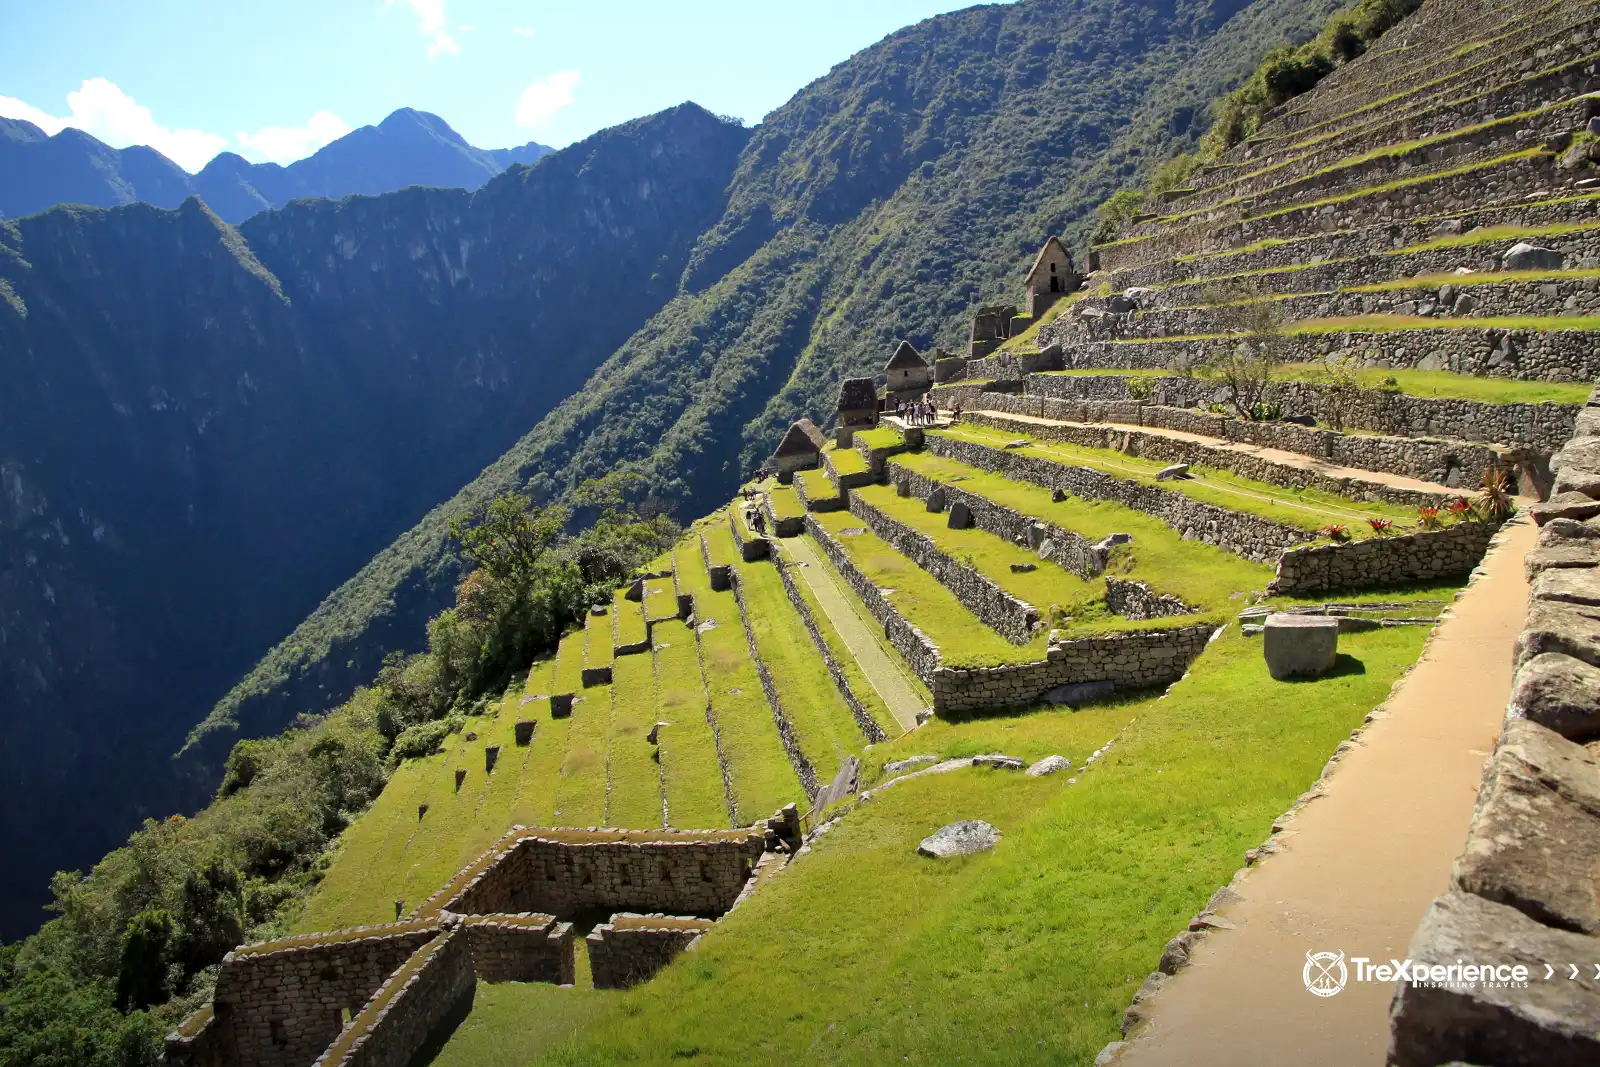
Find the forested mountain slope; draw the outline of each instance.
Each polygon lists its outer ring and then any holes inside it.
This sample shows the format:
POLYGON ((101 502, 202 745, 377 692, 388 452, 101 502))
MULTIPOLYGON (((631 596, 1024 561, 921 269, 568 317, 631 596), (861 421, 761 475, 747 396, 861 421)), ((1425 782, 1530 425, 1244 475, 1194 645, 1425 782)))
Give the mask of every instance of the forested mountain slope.
POLYGON ((157 150, 140 145, 118 150, 70 126, 51 137, 31 122, 0 117, 0 218, 18 218, 63 203, 105 207, 138 202, 175 209, 187 196, 199 195, 220 218, 237 223, 269 207, 281 207, 296 198, 378 194, 413 185, 475 189, 516 163, 531 163, 552 150, 534 142, 516 148, 487 150, 470 145, 440 117, 402 107, 377 124, 355 129, 309 156, 285 166, 274 163, 253 164, 233 152, 222 152, 192 176, 157 150))
POLYGON ((908 338, 920 348, 961 345, 972 306, 1014 297, 1012 289, 1047 234, 1087 235, 1094 207, 1129 178, 1186 147, 1204 130, 1206 105, 1285 39, 1307 38, 1337 4, 1329 0, 1126 3, 1122 0, 1026 0, 943 15, 893 34, 810 85, 758 126, 740 158, 724 214, 697 242, 674 298, 607 361, 590 380, 454 498, 435 509, 334 593, 221 702, 204 729, 238 724, 245 735, 271 732, 300 712, 325 710, 369 678, 387 648, 420 646, 423 620, 448 602, 456 572, 447 552, 446 523, 470 504, 514 485, 553 500, 582 480, 616 469, 634 470, 686 520, 716 507, 770 451, 791 418, 828 413, 842 375, 876 371, 895 339, 908 338))
MULTIPOLYGON (((51 871, 88 865, 141 820, 201 805, 216 783, 205 767, 184 781, 170 758, 194 723, 243 671, 333 587, 512 444, 669 300, 697 236, 718 217, 746 130, 687 105, 613 129, 469 191, 415 188, 377 198, 298 202, 231 229, 195 199, 179 207, 61 208, 0 225, 0 735, 0 844, 10 858, 0 896, 0 930, 14 937, 39 923, 51 871)), ((378 645, 412 639, 404 632, 374 636, 378 645)))

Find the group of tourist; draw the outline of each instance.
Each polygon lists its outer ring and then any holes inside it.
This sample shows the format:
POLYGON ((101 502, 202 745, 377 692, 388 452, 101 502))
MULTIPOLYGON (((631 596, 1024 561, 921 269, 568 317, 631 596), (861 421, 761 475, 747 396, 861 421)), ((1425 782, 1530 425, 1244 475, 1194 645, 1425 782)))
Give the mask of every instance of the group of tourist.
POLYGON ((915 399, 902 405, 899 410, 905 419, 908 425, 936 425, 939 415, 939 410, 930 393, 924 393, 921 398, 915 399))

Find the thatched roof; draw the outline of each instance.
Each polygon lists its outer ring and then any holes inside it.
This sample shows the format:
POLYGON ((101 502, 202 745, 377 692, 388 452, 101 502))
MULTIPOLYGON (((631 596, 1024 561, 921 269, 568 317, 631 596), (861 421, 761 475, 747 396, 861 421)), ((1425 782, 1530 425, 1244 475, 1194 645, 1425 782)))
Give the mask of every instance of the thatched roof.
POLYGON ((1042 246, 1026 278, 1026 283, 1031 285, 1036 274, 1044 271, 1048 253, 1054 248, 1063 260, 1070 264, 1072 260, 1069 252, 1057 237, 1051 235, 1042 246))
POLYGON ((929 365, 909 341, 902 341, 896 349, 887 365, 885 370, 901 370, 926 369, 929 365))
POLYGON ((775 457, 819 453, 827 439, 813 421, 808 418, 802 418, 791 425, 776 449, 775 457))
POLYGON ((842 382, 838 404, 838 410, 877 410, 877 392, 872 378, 859 377, 861 378, 847 378, 842 382))

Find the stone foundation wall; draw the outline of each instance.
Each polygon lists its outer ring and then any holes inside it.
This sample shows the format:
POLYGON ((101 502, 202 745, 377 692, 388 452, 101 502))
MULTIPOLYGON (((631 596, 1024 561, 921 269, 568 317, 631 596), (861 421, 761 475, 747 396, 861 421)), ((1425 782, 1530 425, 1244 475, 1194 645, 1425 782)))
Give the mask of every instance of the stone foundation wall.
POLYGON ((1005 351, 967 362, 966 377, 977 379, 1020 379, 1031 373, 1062 369, 1060 349, 1050 347, 1054 342, 1041 342, 1041 349, 1034 351, 1005 351))
POLYGON ((595 927, 586 939, 594 986, 598 989, 618 989, 627 988, 647 980, 696 940, 710 926, 680 917, 617 915, 610 923, 595 927), (632 919, 641 925, 619 925, 623 919, 632 919))
MULTIPOLYGON (((966 420, 974 424, 1087 447, 1110 450, 1167 464, 1188 464, 1229 471, 1264 484, 1297 489, 1308 488, 1360 500, 1381 501, 1402 506, 1443 505, 1459 495, 1441 487, 1438 491, 1425 491, 1396 487, 1373 479, 1331 477, 1314 470, 1275 461, 1262 456, 1146 432, 1090 424, 1047 425, 975 413, 966 420)), ((1262 433, 1263 437, 1287 438, 1300 436, 1287 433, 1262 433)), ((1282 447, 1276 441, 1268 447, 1282 447)))
POLYGON ((475 980, 468 940, 458 928, 438 937, 391 977, 330 1047, 314 1061, 318 1067, 407 1067, 439 1023, 471 993, 475 980))
POLYGON ((600 831, 527 832, 499 852, 481 871, 468 873, 442 907, 453 912, 471 914, 538 912, 564 917, 592 908, 635 909, 681 914, 716 916, 727 911, 743 889, 764 847, 764 836, 749 832, 600 831))
POLYGON ((518 915, 486 915, 469 917, 462 927, 470 948, 473 967, 479 979, 486 982, 533 981, 566 984, 573 982, 574 960, 572 924, 558 921, 554 916, 526 913, 518 915))
POLYGON ((225 1062, 251 1067, 302 1067, 316 1059, 343 1030, 342 1010, 357 1014, 400 964, 438 936, 443 928, 432 921, 296 937, 237 949, 227 955, 220 966, 214 998, 216 1041, 225 1062))
POLYGON ((1171 630, 1145 630, 1052 643, 1045 660, 1026 664, 973 669, 938 668, 931 682, 937 710, 951 712, 975 712, 1027 705, 1039 701, 1054 687, 1084 682, 1110 680, 1119 688, 1145 688, 1169 684, 1179 679, 1204 648, 1215 628, 1210 624, 1203 624, 1171 630))
POLYGON ((1112 613, 1134 620, 1179 616, 1195 613, 1197 611, 1175 595, 1158 593, 1144 582, 1117 578, 1108 574, 1106 578, 1106 606, 1112 613))
POLYGON ((212 1004, 206 1004, 188 1017, 176 1028, 164 1037, 164 1063, 171 1067, 230 1067, 235 1060, 229 1059, 222 1048, 212 1004))
POLYGON ((1338 544, 1328 544, 1290 549, 1280 556, 1276 576, 1267 591, 1274 595, 1310 596, 1332 590, 1364 588, 1467 575, 1482 560, 1495 528, 1481 522, 1465 521, 1438 531, 1423 531, 1338 544))
POLYGON ((850 509, 871 531, 945 587, 982 622, 1014 644, 1026 644, 1032 639, 1040 617, 1036 607, 1008 593, 974 569, 959 562, 941 550, 932 539, 890 517, 858 496, 851 496, 850 509))
POLYGON ((1404 1067, 1450 1062, 1547 1064, 1553 1067, 1600 1062, 1600 981, 1589 971, 1546 979, 1544 964, 1587 966, 1600 955, 1600 906, 1593 879, 1600 860, 1600 757, 1592 746, 1600 737, 1600 542, 1593 516, 1600 508, 1600 406, 1589 406, 1577 418, 1577 437, 1556 456, 1556 496, 1529 510, 1543 528, 1524 565, 1532 583, 1527 621, 1516 645, 1514 675, 1505 726, 1485 770, 1464 850, 1454 865, 1450 888, 1431 904, 1406 953, 1418 963, 1449 965, 1463 959, 1526 966, 1529 979, 1525 988, 1481 984, 1467 989, 1400 984, 1393 1003, 1387 1062, 1404 1067))
POLYGON ((927 441, 928 451, 1000 474, 1015 481, 1024 481, 1084 498, 1113 500, 1161 519, 1186 538, 1199 540, 1258 562, 1274 562, 1282 550, 1314 539, 1314 533, 1191 499, 1179 493, 1116 478, 1088 468, 1072 466, 940 435, 930 435, 927 441))

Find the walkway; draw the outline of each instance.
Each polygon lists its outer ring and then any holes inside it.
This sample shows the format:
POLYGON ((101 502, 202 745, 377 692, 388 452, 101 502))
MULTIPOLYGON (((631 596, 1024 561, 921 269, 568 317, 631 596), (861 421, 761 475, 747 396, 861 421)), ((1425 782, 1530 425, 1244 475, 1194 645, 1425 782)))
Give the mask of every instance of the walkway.
POLYGON ((972 413, 1039 425, 1092 428, 1107 428, 1118 431, 1133 431, 1253 457, 1334 479, 1351 479, 1384 485, 1395 488, 1434 494, 1443 494, 1449 492, 1443 485, 1393 473, 1342 466, 1299 453, 1268 447, 1210 437, 1206 435, 1166 428, 1112 422, 1084 423, 997 411, 973 411, 972 413))
POLYGON ((829 572, 829 566, 820 556, 810 538, 802 536, 774 541, 800 565, 796 570, 801 574, 833 626, 884 703, 906 732, 917 727, 917 715, 926 705, 905 675, 903 668, 882 645, 829 572))
POLYGON ((1424 655, 1323 785, 1325 795, 1309 803, 1294 820, 1283 851, 1264 860, 1234 884, 1243 899, 1219 911, 1236 929, 1214 931, 1194 951, 1192 964, 1149 1001, 1150 1017, 1138 1037, 1114 1060, 1116 1067, 1237 1067, 1248 1064, 1294 1064, 1298 1067, 1382 1066, 1388 1037, 1387 1015, 1393 984, 1351 982, 1336 996, 1321 999, 1306 992, 1301 976, 1308 952, 1331 951, 1382 961, 1402 957, 1428 903, 1447 887, 1451 865, 1463 846, 1484 762, 1498 734, 1510 688, 1513 644, 1524 622, 1528 589, 1522 570, 1524 554, 1536 543, 1536 529, 1522 516, 1501 529, 1484 563, 1485 573, 1466 590, 1433 635, 1424 655))

